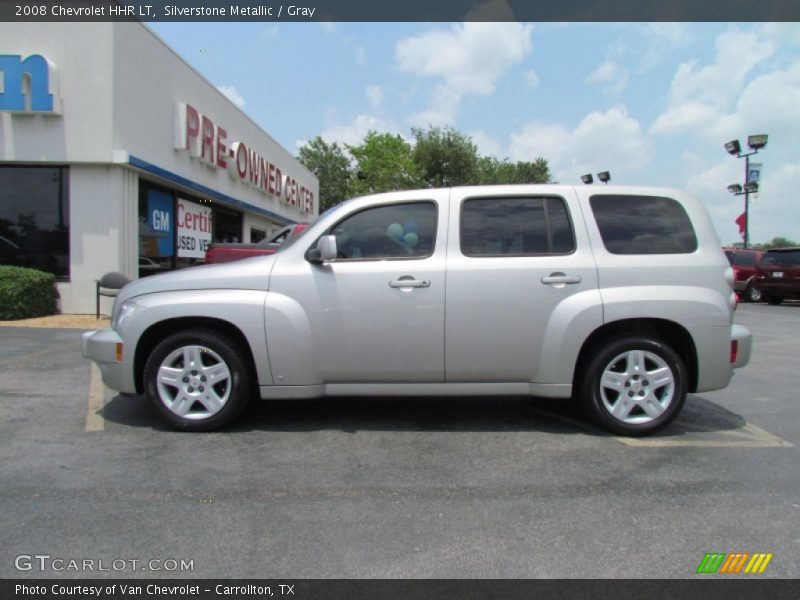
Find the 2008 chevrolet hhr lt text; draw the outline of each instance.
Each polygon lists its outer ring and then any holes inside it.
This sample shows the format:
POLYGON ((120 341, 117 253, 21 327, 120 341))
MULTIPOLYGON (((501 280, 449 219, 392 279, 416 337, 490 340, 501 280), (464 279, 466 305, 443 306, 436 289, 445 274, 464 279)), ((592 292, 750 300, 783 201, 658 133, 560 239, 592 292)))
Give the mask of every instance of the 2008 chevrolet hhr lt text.
POLYGON ((609 186, 519 185, 402 191, 354 199, 335 207, 272 255, 227 264, 196 267, 138 280, 123 287, 114 304, 111 328, 83 334, 83 354, 98 363, 104 382, 116 391, 149 395, 163 418, 177 428, 199 431, 221 427, 236 418, 251 398, 303 398, 344 395, 527 395, 578 400, 590 417, 614 432, 635 435, 653 432, 674 420, 688 394, 727 387, 734 369, 748 363, 751 347, 750 331, 732 322, 735 303, 732 272, 705 208, 695 199, 679 190, 609 186))

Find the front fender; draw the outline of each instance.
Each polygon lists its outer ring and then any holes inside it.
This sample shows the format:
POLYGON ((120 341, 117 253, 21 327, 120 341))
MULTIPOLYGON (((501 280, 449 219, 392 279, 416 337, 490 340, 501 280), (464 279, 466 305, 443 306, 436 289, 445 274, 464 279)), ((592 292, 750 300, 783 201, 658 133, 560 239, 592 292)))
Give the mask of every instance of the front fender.
POLYGON ((117 331, 125 343, 126 351, 124 360, 132 373, 134 369, 135 350, 143 334, 152 327, 169 320, 193 318, 218 320, 236 327, 244 336, 252 353, 259 385, 273 385, 269 361, 264 322, 264 308, 267 292, 258 290, 226 289, 203 290, 175 291, 149 294, 137 296, 134 300, 140 308, 129 321, 125 322, 117 331))

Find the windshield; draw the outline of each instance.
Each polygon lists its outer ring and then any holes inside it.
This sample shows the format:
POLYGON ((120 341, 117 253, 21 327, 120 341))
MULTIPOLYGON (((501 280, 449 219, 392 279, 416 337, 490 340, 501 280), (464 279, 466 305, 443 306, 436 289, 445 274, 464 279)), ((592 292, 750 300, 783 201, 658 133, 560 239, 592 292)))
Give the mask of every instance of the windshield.
POLYGON ((292 246, 300 240, 303 239, 307 239, 307 234, 324 216, 326 219, 329 214, 333 214, 345 209, 347 205, 355 199, 351 199, 328 208, 313 221, 309 223, 307 227, 298 235, 290 238, 279 247, 278 252, 282 252, 287 248, 292 246))

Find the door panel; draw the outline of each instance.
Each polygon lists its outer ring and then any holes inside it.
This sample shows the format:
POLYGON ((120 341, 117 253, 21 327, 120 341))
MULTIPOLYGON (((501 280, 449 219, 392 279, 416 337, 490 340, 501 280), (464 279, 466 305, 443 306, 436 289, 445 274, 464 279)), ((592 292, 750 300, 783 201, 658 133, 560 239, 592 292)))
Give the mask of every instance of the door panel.
MULTIPOLYGON (((270 292, 290 297, 300 304, 307 317, 316 372, 321 382, 442 382, 444 378, 444 322, 445 266, 448 208, 446 191, 432 191, 430 200, 391 202, 346 214, 325 233, 335 234, 341 258, 320 265, 279 256, 270 281, 270 292), (403 206, 426 204, 433 209, 428 223, 428 211, 414 207, 406 211, 403 206)), ((270 356, 274 372, 285 358, 268 334, 270 356)), ((287 385, 300 385, 313 382, 280 382, 287 385)))
MULTIPOLYGON (((535 381, 537 367, 543 352, 545 334, 555 309, 575 294, 597 288, 597 274, 577 200, 572 194, 565 198, 563 188, 548 194, 547 187, 537 186, 528 193, 521 187, 510 193, 489 195, 481 188, 454 190, 451 197, 450 234, 448 249, 447 304, 445 339, 446 381, 535 381), (489 208, 491 200, 497 203, 497 211, 489 208)), ((597 326, 601 325, 602 316, 598 311, 597 326)))

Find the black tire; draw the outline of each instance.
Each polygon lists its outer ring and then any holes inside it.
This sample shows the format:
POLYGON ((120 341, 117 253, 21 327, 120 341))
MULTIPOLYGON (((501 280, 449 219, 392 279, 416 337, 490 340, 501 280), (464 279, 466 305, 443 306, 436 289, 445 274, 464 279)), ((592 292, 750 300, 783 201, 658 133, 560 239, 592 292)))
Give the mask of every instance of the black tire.
POLYGON ((595 348, 578 382, 577 395, 586 416, 603 427, 615 433, 628 436, 640 436, 654 433, 672 422, 680 412, 685 401, 688 387, 687 371, 680 357, 665 343, 655 338, 633 335, 611 340, 595 348), (668 368, 671 383, 659 386, 657 381, 650 382, 647 374, 654 371, 655 367, 668 368), (628 352, 643 351, 643 368, 630 368, 628 352), (619 389, 601 385, 603 374, 608 371, 619 381, 619 389), (618 418, 612 412, 619 405, 626 417, 618 418), (663 410, 658 416, 654 416, 657 410, 663 410))
POLYGON ((749 302, 757 303, 762 301, 762 293, 760 289, 751 283, 747 287, 742 297, 744 301, 749 302))
POLYGON ((764 295, 763 296, 764 299, 768 304, 773 305, 779 305, 783 302, 783 298, 775 296, 769 295, 770 296, 764 295))
POLYGON ((237 340, 226 334, 212 330, 200 329, 192 329, 172 334, 159 343, 153 350, 147 360, 144 371, 144 389, 162 419, 175 428, 186 431, 209 431, 221 428, 235 420, 248 404, 253 392, 255 381, 247 351, 237 340), (177 371, 186 370, 176 381, 176 386, 166 382, 159 389, 158 374, 162 366, 177 371), (196 348, 200 364, 195 371, 196 362, 186 363, 186 348, 196 348), (227 369, 227 378, 223 368, 218 366, 222 362, 227 369), (218 383, 212 382, 217 372, 218 383), (170 399, 175 407, 175 411, 170 408, 170 399), (184 417, 177 412, 186 412, 184 417))

